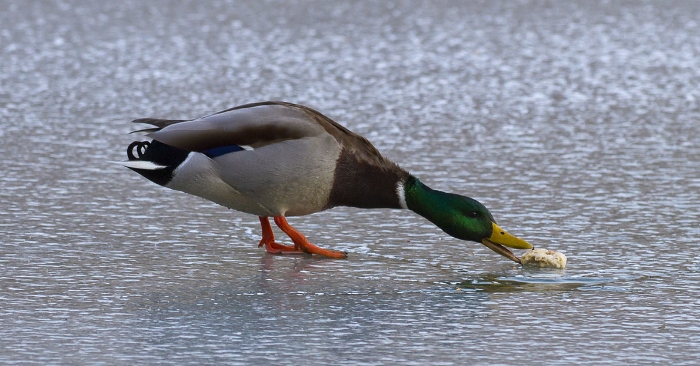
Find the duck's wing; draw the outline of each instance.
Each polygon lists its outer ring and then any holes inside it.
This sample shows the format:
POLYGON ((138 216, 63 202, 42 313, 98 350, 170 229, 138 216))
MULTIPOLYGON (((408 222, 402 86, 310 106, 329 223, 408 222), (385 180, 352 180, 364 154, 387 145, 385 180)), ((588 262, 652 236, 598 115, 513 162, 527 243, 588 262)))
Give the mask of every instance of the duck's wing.
POLYGON ((202 152, 213 149, 230 146, 248 146, 256 148, 278 142, 295 139, 317 136, 326 132, 324 128, 314 116, 308 113, 306 108, 287 103, 275 102, 265 102, 253 104, 243 105, 190 121, 160 120, 149 119, 140 121, 154 125, 159 129, 148 134, 153 139, 184 150, 202 152))

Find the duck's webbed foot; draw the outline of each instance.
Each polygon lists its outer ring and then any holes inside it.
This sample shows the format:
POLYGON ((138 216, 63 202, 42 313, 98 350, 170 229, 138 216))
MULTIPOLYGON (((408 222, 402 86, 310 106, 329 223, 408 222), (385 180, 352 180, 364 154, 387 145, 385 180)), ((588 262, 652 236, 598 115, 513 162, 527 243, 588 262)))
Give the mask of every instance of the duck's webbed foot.
MULTIPOLYGON (((307 238, 302 234, 288 224, 284 216, 274 216, 274 220, 277 226, 289 236, 295 244, 294 247, 296 251, 297 248, 306 253, 311 254, 315 254, 331 258, 342 259, 347 258, 347 254, 341 251, 325 249, 319 247, 309 242, 307 238)), ((268 221, 266 217, 264 221, 268 221)))
POLYGON ((262 238, 258 246, 263 247, 264 246, 266 251, 271 254, 305 254, 297 245, 289 246, 281 244, 275 242, 274 234, 271 227, 270 223, 267 217, 260 216, 259 219, 261 224, 262 230, 262 238))

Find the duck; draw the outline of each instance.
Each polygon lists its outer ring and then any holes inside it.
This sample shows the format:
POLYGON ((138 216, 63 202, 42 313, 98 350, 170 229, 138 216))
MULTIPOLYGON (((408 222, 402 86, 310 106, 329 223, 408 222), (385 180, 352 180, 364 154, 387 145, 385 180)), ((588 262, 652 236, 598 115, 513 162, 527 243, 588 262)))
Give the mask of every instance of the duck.
POLYGON ((488 209, 476 199, 430 188, 413 175, 382 155, 367 139, 311 108, 302 105, 278 101, 268 101, 241 105, 191 120, 146 118, 137 119, 132 122, 151 126, 134 132, 143 132, 150 141, 142 139, 132 142, 127 149, 128 160, 120 163, 158 185, 200 197, 231 209, 258 216, 263 234, 258 246, 275 255, 302 254, 341 259, 348 257, 345 251, 322 248, 312 243, 288 223, 287 218, 320 212, 340 206, 368 209, 384 208, 410 210, 431 222, 447 234, 460 240, 481 243, 495 252, 517 263, 522 261, 507 248, 532 249, 531 244, 501 229, 488 209), (293 246, 276 242, 269 218, 291 239, 293 246))

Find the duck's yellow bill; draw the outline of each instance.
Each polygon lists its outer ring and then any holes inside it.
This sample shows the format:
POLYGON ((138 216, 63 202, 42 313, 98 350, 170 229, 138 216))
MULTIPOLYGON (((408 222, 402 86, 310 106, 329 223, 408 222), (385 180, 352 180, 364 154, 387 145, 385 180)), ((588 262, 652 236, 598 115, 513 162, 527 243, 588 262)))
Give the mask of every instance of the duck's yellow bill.
POLYGON ((518 263, 521 263, 520 259, 504 246, 519 249, 530 249, 534 247, 524 240, 511 235, 499 227, 496 223, 492 223, 493 228, 492 235, 488 238, 484 238, 482 241, 483 244, 497 253, 518 263))
POLYGON ((520 249, 530 249, 534 247, 524 240, 516 237, 508 233, 499 227, 496 223, 492 223, 493 230, 492 235, 487 239, 493 243, 503 245, 511 248, 520 249))

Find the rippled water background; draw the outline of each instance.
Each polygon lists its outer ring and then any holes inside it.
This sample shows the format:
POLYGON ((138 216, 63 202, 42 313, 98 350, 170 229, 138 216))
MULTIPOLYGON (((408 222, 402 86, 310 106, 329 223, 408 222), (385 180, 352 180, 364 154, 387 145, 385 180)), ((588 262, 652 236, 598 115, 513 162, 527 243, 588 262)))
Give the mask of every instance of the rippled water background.
POLYGON ((700 257, 696 252, 700 235, 700 2, 653 2, 415 1, 354 3, 315 1, 247 1, 202 3, 193 1, 29 2, 0 1, 0 362, 66 363, 387 364, 569 364, 630 363, 695 364, 700 353, 700 257), (539 246, 564 251, 570 259, 565 271, 522 269, 477 244, 450 238, 416 215, 402 211, 338 209, 290 221, 316 244, 350 252, 349 260, 273 257, 258 249, 259 220, 147 182, 136 174, 106 161, 124 159, 131 119, 140 117, 191 118, 243 103, 270 99, 307 103, 373 141, 379 149, 433 187, 473 196, 486 204, 503 227, 539 246))

